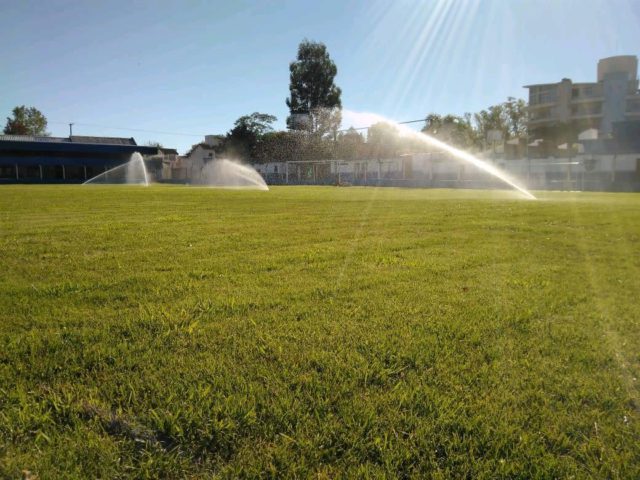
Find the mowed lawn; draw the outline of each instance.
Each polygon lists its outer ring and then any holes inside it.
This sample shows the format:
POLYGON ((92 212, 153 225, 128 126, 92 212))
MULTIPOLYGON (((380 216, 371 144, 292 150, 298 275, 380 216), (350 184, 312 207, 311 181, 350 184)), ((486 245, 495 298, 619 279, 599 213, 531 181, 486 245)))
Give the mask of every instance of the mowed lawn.
POLYGON ((2 186, 0 194, 0 477, 86 478, 640 478, 640 194, 540 193, 541 201, 525 201, 510 192, 317 187, 279 187, 268 192, 219 190, 170 186, 2 186))

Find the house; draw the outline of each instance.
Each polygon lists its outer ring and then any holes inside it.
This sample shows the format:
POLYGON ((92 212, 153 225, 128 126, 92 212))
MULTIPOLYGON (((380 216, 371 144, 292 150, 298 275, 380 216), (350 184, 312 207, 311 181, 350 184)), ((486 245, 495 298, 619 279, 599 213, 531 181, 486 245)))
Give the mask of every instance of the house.
POLYGON ((204 141, 193 145, 189 151, 183 156, 169 157, 168 164, 163 170, 163 178, 166 180, 189 182, 197 182, 202 180, 202 171, 206 164, 216 159, 216 148, 221 144, 221 136, 215 135, 206 135, 204 141))

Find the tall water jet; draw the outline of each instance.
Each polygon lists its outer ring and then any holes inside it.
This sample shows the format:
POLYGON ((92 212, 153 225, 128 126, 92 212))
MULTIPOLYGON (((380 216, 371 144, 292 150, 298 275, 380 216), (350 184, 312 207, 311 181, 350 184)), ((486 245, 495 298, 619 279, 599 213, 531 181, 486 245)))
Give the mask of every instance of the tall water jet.
POLYGON ((128 184, 149 186, 149 180, 148 173, 142 155, 135 151, 128 162, 108 170, 84 182, 83 184, 128 184))
POLYGON ((485 160, 480 159, 469 153, 454 147, 425 133, 415 131, 405 125, 387 119, 379 115, 366 113, 364 114, 348 111, 348 115, 353 119, 364 119, 369 123, 380 122, 384 122, 394 126, 404 137, 411 138, 428 146, 435 147, 446 152, 455 158, 464 162, 472 165, 500 180, 519 192, 529 199, 537 199, 534 195, 512 178, 508 174, 485 160))
POLYGON ((226 159, 216 159, 206 164, 201 172, 201 178, 196 183, 212 187, 227 188, 270 190, 262 177, 255 169, 248 165, 243 164, 226 159))

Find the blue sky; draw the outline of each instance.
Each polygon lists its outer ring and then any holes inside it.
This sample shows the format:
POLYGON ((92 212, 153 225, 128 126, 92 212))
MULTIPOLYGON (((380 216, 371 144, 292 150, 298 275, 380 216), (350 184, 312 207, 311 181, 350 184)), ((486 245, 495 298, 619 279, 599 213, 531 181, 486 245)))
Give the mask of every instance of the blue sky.
MULTIPOLYGON (((640 2, 633 0, 590 0, 348 1, 344 0, 306 1, 126 1, 47 1, 37 2, 0 0, 0 116, 4 119, 15 105, 37 106, 47 117, 52 135, 68 135, 68 122, 77 122, 73 133, 89 135, 133 136, 140 144, 153 140, 184 151, 206 133, 226 133, 239 116, 256 111, 276 115, 282 129, 287 115, 288 63, 294 59, 298 43, 304 38, 325 42, 338 68, 336 82, 342 89, 343 107, 352 111, 377 113, 400 121, 421 118, 430 112, 459 114, 476 111, 512 96, 525 97, 524 84, 559 81, 563 76, 582 81, 594 81, 598 58, 621 54, 640 55, 640 2), (142 132, 123 128, 190 134, 194 136, 142 132)), ((358 120, 346 112, 346 127, 358 120)))

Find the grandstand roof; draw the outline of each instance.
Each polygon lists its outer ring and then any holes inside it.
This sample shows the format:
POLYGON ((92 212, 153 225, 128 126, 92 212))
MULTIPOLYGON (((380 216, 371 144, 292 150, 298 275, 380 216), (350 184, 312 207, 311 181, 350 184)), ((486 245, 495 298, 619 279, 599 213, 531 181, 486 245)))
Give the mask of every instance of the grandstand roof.
POLYGON ((92 144, 115 145, 129 145, 136 146, 135 138, 107 137, 85 136, 58 137, 21 135, 20 135, 0 135, 0 141, 28 142, 43 143, 69 143, 92 144))
POLYGON ((0 164, 30 164, 53 165, 57 164, 82 165, 120 163, 136 151, 144 155, 153 155, 158 153, 158 147, 138 146, 133 138, 82 136, 59 137, 8 135, 0 135, 0 164))

